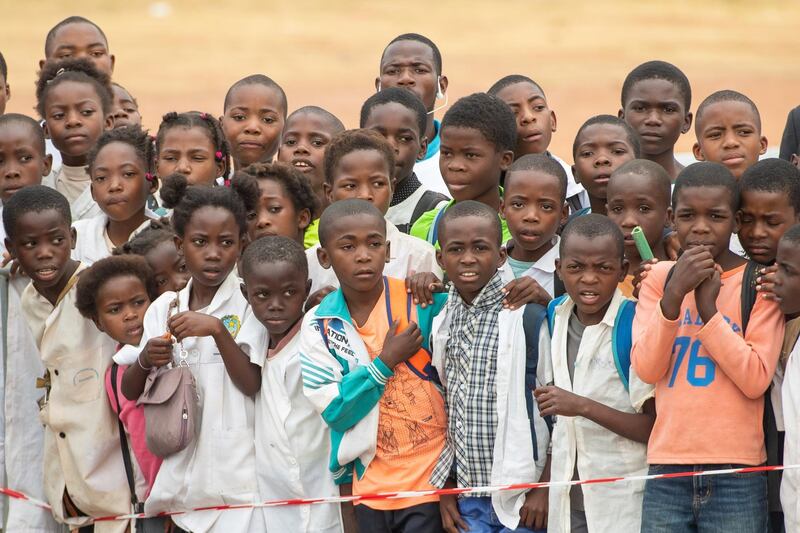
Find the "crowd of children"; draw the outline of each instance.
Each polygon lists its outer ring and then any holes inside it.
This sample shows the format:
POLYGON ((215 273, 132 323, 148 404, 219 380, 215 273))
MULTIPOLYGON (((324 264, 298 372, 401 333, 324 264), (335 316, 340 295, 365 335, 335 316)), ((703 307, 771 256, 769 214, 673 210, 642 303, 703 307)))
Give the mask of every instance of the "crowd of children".
POLYGON ((3 303, 4 415, 3 451, 7 486, 49 503, 49 511, 10 498, 2 525, 6 531, 285 532, 763 532, 800 531, 800 473, 758 470, 697 476, 688 473, 798 463, 800 456, 800 218, 800 146, 788 146, 785 159, 760 159, 767 147, 756 103, 737 91, 721 90, 705 98, 692 115, 690 82, 675 65, 652 60, 633 69, 622 84, 619 113, 592 115, 578 130, 566 161, 547 150, 558 123, 542 87, 528 75, 506 75, 487 90, 451 102, 441 121, 433 117, 447 102, 448 81, 438 47, 424 35, 403 34, 390 41, 380 57, 374 93, 361 106, 360 129, 346 130, 341 119, 317 106, 292 109, 281 86, 262 73, 233 82, 216 117, 212 112, 185 110, 166 113, 154 136, 143 129, 136 96, 112 80, 115 57, 101 28, 77 15, 57 23, 47 35, 36 90, 38 119, 5 111, 9 74, 0 54, 0 249, 11 274, 3 303), (675 158, 674 143, 694 125, 696 162, 684 168, 675 158), (260 506, 265 500, 334 498, 314 505, 260 506), (96 520, 135 512, 147 518, 96 520), (634 478, 619 482, 581 484, 583 480, 634 478))

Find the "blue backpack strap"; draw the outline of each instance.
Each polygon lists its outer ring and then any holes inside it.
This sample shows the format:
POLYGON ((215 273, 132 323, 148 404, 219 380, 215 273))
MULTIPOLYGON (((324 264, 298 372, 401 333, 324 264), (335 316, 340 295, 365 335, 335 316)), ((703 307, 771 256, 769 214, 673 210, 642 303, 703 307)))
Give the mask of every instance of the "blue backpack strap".
MULTIPOLYGON (((525 396, 535 460, 539 460, 537 441, 534 422, 535 418, 533 391, 536 387, 536 382, 539 354, 539 335, 543 324, 547 316, 547 309, 539 304, 530 303, 525 306, 523 313, 523 328, 525 336, 526 350, 525 381, 525 396)), ((547 421, 549 428, 552 422, 547 421)))
POLYGON ((434 246, 438 243, 438 227, 440 220, 446 209, 446 207, 442 207, 437 213, 433 220, 431 228, 429 229, 428 238, 428 242, 434 246))
POLYGON ((629 300, 625 300, 619 307, 612 332, 612 349, 616 368, 619 376, 626 390, 629 390, 629 383, 631 359, 632 339, 632 325, 635 314, 636 302, 629 300))
POLYGON ((563 293, 563 295, 556 297, 549 302, 547 306, 547 311, 548 329, 551 336, 553 335, 554 324, 555 314, 555 310, 565 299, 567 295, 563 293))

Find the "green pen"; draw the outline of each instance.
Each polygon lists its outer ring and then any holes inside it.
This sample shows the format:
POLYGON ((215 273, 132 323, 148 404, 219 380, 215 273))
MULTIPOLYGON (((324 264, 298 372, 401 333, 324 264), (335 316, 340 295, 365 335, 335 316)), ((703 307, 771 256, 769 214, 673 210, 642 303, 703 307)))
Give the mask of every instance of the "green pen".
POLYGON ((648 243, 641 227, 637 226, 632 231, 632 235, 638 252, 642 261, 652 260, 654 256, 648 243))

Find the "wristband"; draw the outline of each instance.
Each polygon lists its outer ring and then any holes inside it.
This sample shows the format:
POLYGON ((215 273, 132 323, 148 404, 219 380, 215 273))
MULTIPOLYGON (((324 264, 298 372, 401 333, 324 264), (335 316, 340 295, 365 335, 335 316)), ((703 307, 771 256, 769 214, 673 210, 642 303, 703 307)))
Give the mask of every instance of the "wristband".
POLYGON ((148 371, 149 371, 153 368, 152 366, 148 367, 143 366, 140 359, 141 355, 141 352, 137 357, 137 362, 141 369, 147 372, 148 371))
POLYGON ((642 230, 638 225, 632 231, 632 235, 636 247, 642 261, 647 261, 654 258, 653 254, 642 230))

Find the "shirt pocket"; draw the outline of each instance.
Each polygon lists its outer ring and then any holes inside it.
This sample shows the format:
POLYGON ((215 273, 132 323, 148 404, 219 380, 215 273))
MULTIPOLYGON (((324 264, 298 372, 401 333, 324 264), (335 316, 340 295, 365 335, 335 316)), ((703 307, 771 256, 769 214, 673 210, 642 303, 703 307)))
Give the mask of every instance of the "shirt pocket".
POLYGON ((68 393, 68 397, 75 403, 82 404, 96 401, 101 398, 104 391, 104 382, 99 373, 95 368, 83 368, 70 371, 72 377, 64 386, 66 390, 62 391, 68 393))

